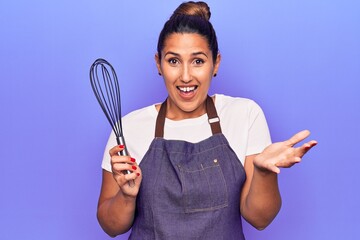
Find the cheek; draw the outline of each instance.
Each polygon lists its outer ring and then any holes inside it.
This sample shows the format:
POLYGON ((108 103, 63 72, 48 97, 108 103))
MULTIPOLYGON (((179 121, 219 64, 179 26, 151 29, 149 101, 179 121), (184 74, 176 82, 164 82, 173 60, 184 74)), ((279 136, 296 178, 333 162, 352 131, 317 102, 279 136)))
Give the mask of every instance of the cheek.
POLYGON ((166 82, 169 82, 176 81, 176 80, 179 76, 180 72, 177 68, 169 67, 164 67, 162 70, 163 76, 166 82))
POLYGON ((176 77, 174 73, 168 72, 163 72, 163 79, 166 86, 168 89, 171 85, 172 87, 176 81, 177 78, 176 77))
POLYGON ((197 78, 200 81, 205 83, 206 82, 210 82, 212 77, 212 71, 209 69, 200 69, 196 71, 195 70, 194 74, 197 78))

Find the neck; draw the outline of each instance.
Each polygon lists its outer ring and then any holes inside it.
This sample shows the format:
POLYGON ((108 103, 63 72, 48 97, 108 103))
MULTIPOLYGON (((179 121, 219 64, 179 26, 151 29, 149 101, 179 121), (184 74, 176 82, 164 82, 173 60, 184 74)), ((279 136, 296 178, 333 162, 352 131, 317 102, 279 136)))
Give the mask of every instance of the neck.
POLYGON ((205 114, 206 112, 206 105, 204 100, 199 106, 198 106, 194 109, 190 111, 185 111, 178 106, 174 103, 168 99, 167 102, 167 109, 166 118, 177 121, 177 120, 181 120, 195 118, 199 117, 205 114))

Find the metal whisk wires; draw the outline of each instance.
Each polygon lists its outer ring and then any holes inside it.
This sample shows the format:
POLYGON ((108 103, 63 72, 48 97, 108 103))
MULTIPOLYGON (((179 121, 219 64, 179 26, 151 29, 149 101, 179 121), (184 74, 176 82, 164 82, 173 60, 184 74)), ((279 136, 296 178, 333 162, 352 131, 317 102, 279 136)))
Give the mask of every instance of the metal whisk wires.
POLYGON ((114 69, 110 63, 103 59, 97 59, 91 67, 90 72, 90 79, 92 88, 97 99, 116 136, 118 138, 122 137, 121 108, 120 90, 118 81, 116 73, 114 69))

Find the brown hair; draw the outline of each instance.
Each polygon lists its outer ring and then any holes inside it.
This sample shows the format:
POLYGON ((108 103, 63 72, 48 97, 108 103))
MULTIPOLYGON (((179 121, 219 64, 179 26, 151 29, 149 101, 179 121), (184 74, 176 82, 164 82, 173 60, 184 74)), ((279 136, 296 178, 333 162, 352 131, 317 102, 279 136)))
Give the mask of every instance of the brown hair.
POLYGON ((209 6, 204 2, 198 2, 188 1, 190 2, 183 3, 175 10, 172 16, 185 15, 189 15, 202 17, 208 21, 210 20, 211 14, 209 6))
POLYGON ((158 44, 157 49, 159 58, 161 58, 161 52, 164 47, 165 39, 170 35, 174 33, 195 33, 199 34, 204 37, 207 41, 209 47, 212 52, 213 61, 215 62, 217 57, 218 51, 218 46, 216 34, 214 29, 210 21, 211 14, 209 6, 204 2, 198 2, 188 1, 190 2, 185 2, 179 5, 170 18, 165 24, 159 36, 158 44))

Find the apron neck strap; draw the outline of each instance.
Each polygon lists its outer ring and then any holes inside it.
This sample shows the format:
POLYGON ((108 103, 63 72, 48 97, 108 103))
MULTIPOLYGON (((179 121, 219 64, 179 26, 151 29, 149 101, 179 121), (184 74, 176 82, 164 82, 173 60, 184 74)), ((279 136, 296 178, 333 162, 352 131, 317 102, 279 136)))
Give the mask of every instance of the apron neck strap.
MULTIPOLYGON (((211 127, 212 132, 213 136, 215 134, 221 133, 220 119, 219 118, 213 101, 211 97, 207 95, 206 104, 206 110, 208 117, 208 121, 211 127)), ((164 128, 166 115, 167 105, 167 98, 162 104, 159 111, 156 122, 155 135, 156 138, 163 138, 164 132, 164 128)))

